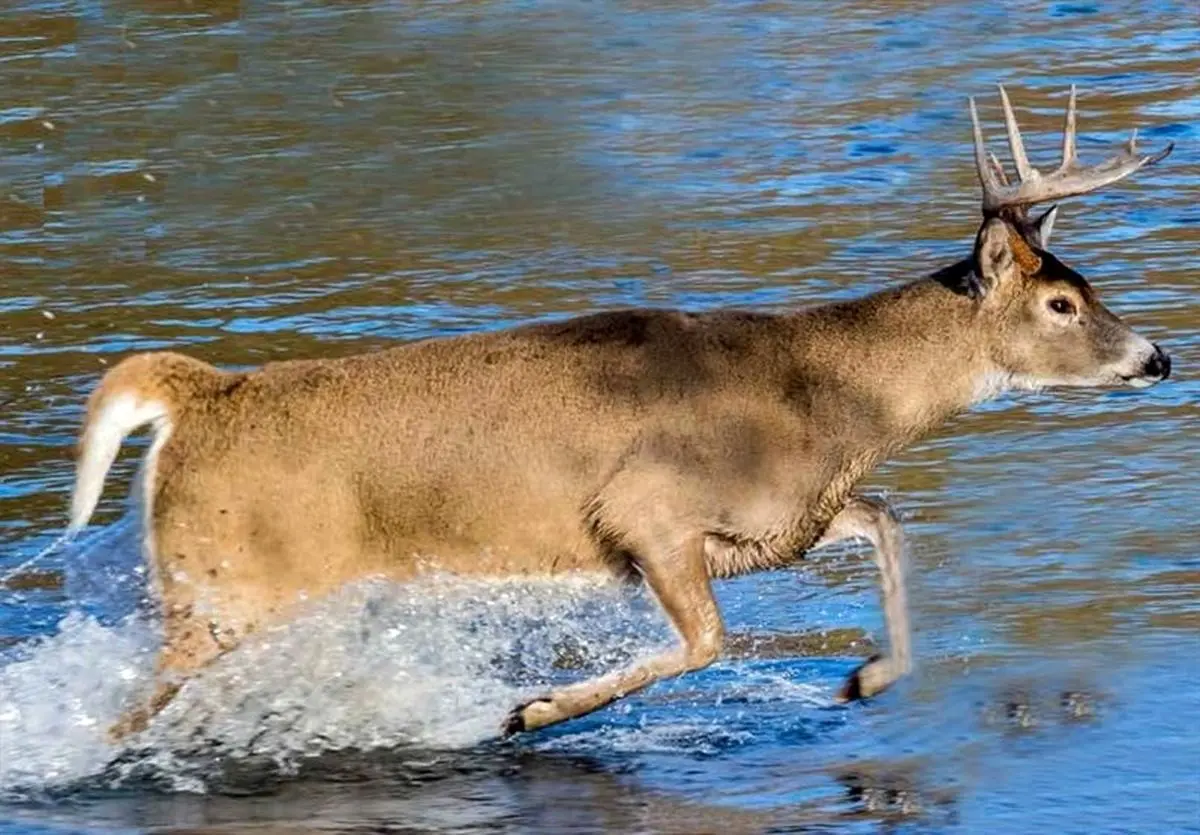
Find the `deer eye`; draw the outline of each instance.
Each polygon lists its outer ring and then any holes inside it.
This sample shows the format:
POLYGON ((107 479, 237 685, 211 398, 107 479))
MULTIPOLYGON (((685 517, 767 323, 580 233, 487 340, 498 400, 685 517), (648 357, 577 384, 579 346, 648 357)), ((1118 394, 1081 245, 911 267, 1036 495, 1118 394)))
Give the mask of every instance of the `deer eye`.
POLYGON ((1048 306, 1054 313, 1062 315, 1069 315, 1075 313, 1075 305, 1069 299, 1060 296, 1049 299, 1048 306))

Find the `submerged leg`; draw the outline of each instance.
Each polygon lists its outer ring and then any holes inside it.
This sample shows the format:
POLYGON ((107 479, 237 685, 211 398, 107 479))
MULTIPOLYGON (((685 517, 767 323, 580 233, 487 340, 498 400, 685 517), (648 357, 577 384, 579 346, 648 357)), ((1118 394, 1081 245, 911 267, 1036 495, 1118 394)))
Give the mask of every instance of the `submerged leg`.
POLYGON ((695 536, 681 546, 638 563, 648 585, 681 637, 681 644, 678 649, 651 658, 620 671, 563 688, 518 707, 511 712, 504 726, 505 735, 533 730, 589 713, 659 680, 706 667, 718 657, 723 639, 724 629, 711 589, 704 553, 704 536, 695 536))
POLYGON ((215 620, 196 617, 190 605, 177 605, 170 608, 165 617, 165 629, 164 644, 157 659, 155 676, 156 684, 155 692, 145 705, 128 711, 109 730, 109 737, 116 741, 145 729, 153 718, 172 701, 189 677, 212 662, 235 645, 236 640, 231 633, 219 633, 215 620))
POLYGON ((911 642, 905 582, 905 555, 902 529, 894 513, 886 503, 880 500, 854 496, 834 519, 814 549, 850 538, 863 537, 872 543, 875 561, 881 573, 882 602, 889 641, 889 655, 873 657, 853 672, 839 693, 839 700, 846 701, 873 696, 882 691, 911 670, 911 642))

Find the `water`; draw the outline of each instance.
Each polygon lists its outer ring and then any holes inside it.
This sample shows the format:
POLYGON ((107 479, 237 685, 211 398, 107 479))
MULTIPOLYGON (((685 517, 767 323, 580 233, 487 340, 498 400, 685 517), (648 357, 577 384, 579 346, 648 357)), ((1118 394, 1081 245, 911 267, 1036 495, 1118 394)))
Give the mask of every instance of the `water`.
POLYGON ((1075 832, 1200 831, 1200 531, 1194 463, 1200 454, 1197 164, 1200 160, 1200 27, 1194 3, 780 3, 388 2, 384 0, 13 0, 0 13, 0 474, 0 572, 23 561, 61 531, 82 399, 103 368, 131 350, 174 346, 227 366, 365 350, 394 342, 626 304, 779 308, 857 295, 958 259, 967 251, 978 213, 964 97, 975 93, 994 128, 997 80, 1015 95, 1035 161, 1053 159, 1067 84, 1081 88, 1081 155, 1096 160, 1136 125, 1148 147, 1176 140, 1174 156, 1123 184, 1063 206, 1054 251, 1095 282, 1112 308, 1172 353, 1177 373, 1151 391, 1023 395, 984 407, 883 467, 868 482, 898 504, 910 533, 917 674, 872 705, 833 707, 830 695, 882 630, 874 569, 856 548, 718 588, 734 646, 719 664, 557 729, 504 744, 493 738, 508 706, 550 684, 608 669, 670 641, 650 602, 588 577, 561 583, 454 583, 356 586, 236 652, 186 690, 142 739, 119 751, 103 738, 105 725, 146 686, 156 632, 137 607, 142 581, 124 495, 142 447, 126 449, 89 540, 56 554, 0 601, 0 832, 759 832, 766 831, 1075 832))

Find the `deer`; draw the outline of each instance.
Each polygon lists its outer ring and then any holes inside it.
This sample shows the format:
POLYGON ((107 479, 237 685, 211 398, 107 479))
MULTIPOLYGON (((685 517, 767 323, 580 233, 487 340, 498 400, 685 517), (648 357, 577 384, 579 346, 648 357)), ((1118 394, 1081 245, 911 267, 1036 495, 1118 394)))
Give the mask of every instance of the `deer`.
POLYGON ((142 731, 191 678, 259 630, 295 617, 302 604, 366 577, 407 583, 427 571, 497 578, 591 572, 647 588, 678 635, 679 645, 594 678, 548 690, 512 708, 496 732, 502 738, 586 715, 661 680, 703 669, 721 656, 725 626, 712 589, 718 579, 785 567, 834 542, 866 540, 879 573, 887 647, 856 666, 834 697, 842 703, 875 697, 913 670, 903 529, 892 506, 858 487, 877 465, 972 407, 1007 392, 1063 387, 1151 386, 1170 376, 1169 355, 1108 310, 1089 281, 1047 251, 1060 201, 1120 181, 1172 152, 1142 153, 1135 134, 1117 156, 1087 167, 1076 158, 1076 87, 1069 88, 1060 166, 1045 175, 1030 164, 1008 94, 999 87, 1015 176, 987 149, 973 96, 968 99, 983 214, 969 255, 934 272, 851 299, 779 311, 618 308, 490 331, 433 337, 343 357, 276 361, 250 371, 227 371, 173 350, 131 354, 107 371, 90 395, 77 447, 68 532, 87 526, 120 446, 134 429, 151 427, 140 476, 141 538, 163 632, 151 696, 112 725, 114 740, 142 731))

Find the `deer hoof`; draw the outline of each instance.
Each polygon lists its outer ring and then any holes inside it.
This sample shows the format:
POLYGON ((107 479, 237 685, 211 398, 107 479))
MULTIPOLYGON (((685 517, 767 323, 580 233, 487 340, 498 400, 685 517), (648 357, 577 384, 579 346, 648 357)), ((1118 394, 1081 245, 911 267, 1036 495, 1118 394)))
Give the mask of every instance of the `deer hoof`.
POLYGON ((898 678, 889 659, 877 654, 871 657, 851 674, 836 696, 834 701, 841 703, 861 700, 877 695, 888 687, 898 678))
POLYGON ((525 732, 526 728, 522 711, 523 707, 518 707, 509 712, 502 726, 502 737, 507 738, 519 733, 525 732))
POLYGON ((506 738, 518 733, 532 731, 556 721, 557 711, 552 698, 540 698, 523 703, 512 710, 507 716, 503 726, 503 736, 506 738))

